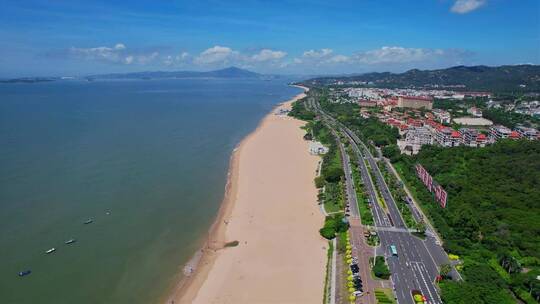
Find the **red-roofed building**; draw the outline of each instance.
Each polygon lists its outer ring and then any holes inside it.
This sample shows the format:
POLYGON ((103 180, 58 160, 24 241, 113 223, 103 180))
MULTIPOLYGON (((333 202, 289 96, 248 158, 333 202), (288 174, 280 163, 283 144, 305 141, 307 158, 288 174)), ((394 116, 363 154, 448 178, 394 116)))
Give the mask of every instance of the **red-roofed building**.
POLYGON ((416 127, 420 127, 424 125, 423 124, 421 120, 416 120, 412 118, 408 118, 407 121, 407 125, 416 127))
POLYGON ((453 130, 449 127, 444 127, 446 126, 439 125, 436 130, 435 135, 435 139, 437 143, 444 147, 450 147, 459 146, 461 143, 461 134, 458 132, 453 130))
POLYGON ((358 103, 361 107, 375 107, 377 106, 377 102, 372 100, 362 99, 360 99, 359 98, 358 103))
POLYGON ((486 135, 478 132, 477 130, 473 129, 465 128, 463 128, 459 130, 462 136, 462 144, 466 146, 475 147, 484 147, 487 143, 488 139, 486 135))
POLYGON ((402 108, 413 108, 417 109, 424 108, 430 110, 432 109, 433 105, 433 99, 432 97, 428 97, 406 96, 399 96, 397 102, 397 107, 402 108))
POLYGON ((488 144, 488 137, 484 134, 479 134, 477 138, 476 137, 477 147, 485 147, 486 144, 488 144))
POLYGON ((510 134, 509 138, 513 139, 517 139, 521 138, 521 135, 516 131, 512 131, 510 134))

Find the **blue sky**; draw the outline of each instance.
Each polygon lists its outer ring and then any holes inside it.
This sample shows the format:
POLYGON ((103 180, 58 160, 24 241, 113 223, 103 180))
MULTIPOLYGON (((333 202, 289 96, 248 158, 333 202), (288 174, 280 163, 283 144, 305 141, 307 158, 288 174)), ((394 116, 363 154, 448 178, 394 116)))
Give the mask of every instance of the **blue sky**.
POLYGON ((232 1, 125 1, 33 0, 23 1, 2 0, 0 12, 0 77, 82 75, 98 73, 156 70, 208 70, 234 65, 265 73, 304 74, 345 73, 377 71, 402 71, 412 68, 430 69, 456 65, 540 63, 540 0, 406 0, 386 1, 376 0, 330 1, 325 0, 291 1, 236 0, 232 1))

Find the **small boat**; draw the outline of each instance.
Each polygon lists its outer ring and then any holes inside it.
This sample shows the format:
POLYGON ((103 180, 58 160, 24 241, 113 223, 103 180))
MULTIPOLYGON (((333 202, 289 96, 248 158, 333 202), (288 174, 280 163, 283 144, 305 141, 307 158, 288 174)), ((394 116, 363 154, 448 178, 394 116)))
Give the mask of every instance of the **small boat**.
POLYGON ((17 274, 21 277, 31 274, 31 270, 24 270, 26 271, 22 271, 17 274))
POLYGON ((48 254, 52 253, 57 250, 54 248, 52 248, 48 250, 44 253, 48 254))
POLYGON ((66 241, 65 240, 65 244, 71 244, 77 241, 75 240, 77 239, 70 239, 66 241))
POLYGON ((88 219, 88 220, 83 223, 85 224, 89 224, 93 222, 93 219, 88 219))

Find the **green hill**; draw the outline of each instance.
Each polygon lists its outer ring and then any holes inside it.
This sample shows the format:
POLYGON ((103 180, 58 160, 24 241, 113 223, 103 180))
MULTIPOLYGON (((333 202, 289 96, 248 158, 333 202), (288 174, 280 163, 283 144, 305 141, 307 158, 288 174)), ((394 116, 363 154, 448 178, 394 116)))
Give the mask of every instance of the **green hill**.
POLYGON ((479 149, 465 147, 447 148, 426 145, 417 156, 404 158, 397 166, 406 178, 445 241, 445 249, 464 258, 464 270, 465 283, 446 283, 443 294, 447 303, 459 303, 459 297, 474 296, 484 300, 472 303, 508 303, 503 299, 509 295, 499 293, 503 288, 511 288, 515 295, 530 293, 540 297, 540 281, 536 280, 536 275, 540 275, 540 141, 519 141, 502 141, 488 147, 479 149), (439 207, 416 176, 413 168, 416 163, 422 164, 430 173, 448 192, 448 204, 446 210, 439 207), (465 296, 464 290, 470 294, 465 296))
POLYGON ((444 69, 430 70, 421 70, 415 69, 402 73, 370 73, 353 76, 341 77, 324 77, 316 78, 304 81, 305 84, 312 85, 327 85, 336 83, 338 81, 348 82, 352 81, 367 82, 374 86, 381 87, 445 87, 449 86, 459 90, 515 91, 531 91, 540 90, 540 65, 507 65, 498 67, 480 66, 458 66, 444 69))

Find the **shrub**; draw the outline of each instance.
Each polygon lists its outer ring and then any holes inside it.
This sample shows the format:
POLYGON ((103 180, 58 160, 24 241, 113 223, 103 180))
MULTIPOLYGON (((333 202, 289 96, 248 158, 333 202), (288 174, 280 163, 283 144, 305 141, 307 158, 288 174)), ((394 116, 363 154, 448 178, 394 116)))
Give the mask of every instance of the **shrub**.
POLYGON ((335 229, 332 227, 324 227, 320 229, 319 232, 323 237, 329 240, 333 239, 335 236, 335 229))
POLYGON ((344 172, 342 168, 340 167, 330 167, 323 171, 323 173, 324 177, 327 182, 332 183, 339 182, 344 174, 344 172))
POLYGON ((347 223, 343 221, 344 217, 342 214, 337 214, 335 215, 326 217, 324 227, 319 230, 320 234, 325 238, 330 240, 334 238, 337 233, 341 233, 347 231, 349 226, 348 223, 347 223))
POLYGON ((390 272, 385 262, 384 257, 380 256, 377 256, 372 270, 375 276, 382 279, 388 279, 390 276, 390 272))
POLYGON ((324 184, 325 184, 325 180, 323 176, 319 176, 317 177, 316 177, 314 181, 315 181, 315 184, 317 188, 323 188, 324 184))

